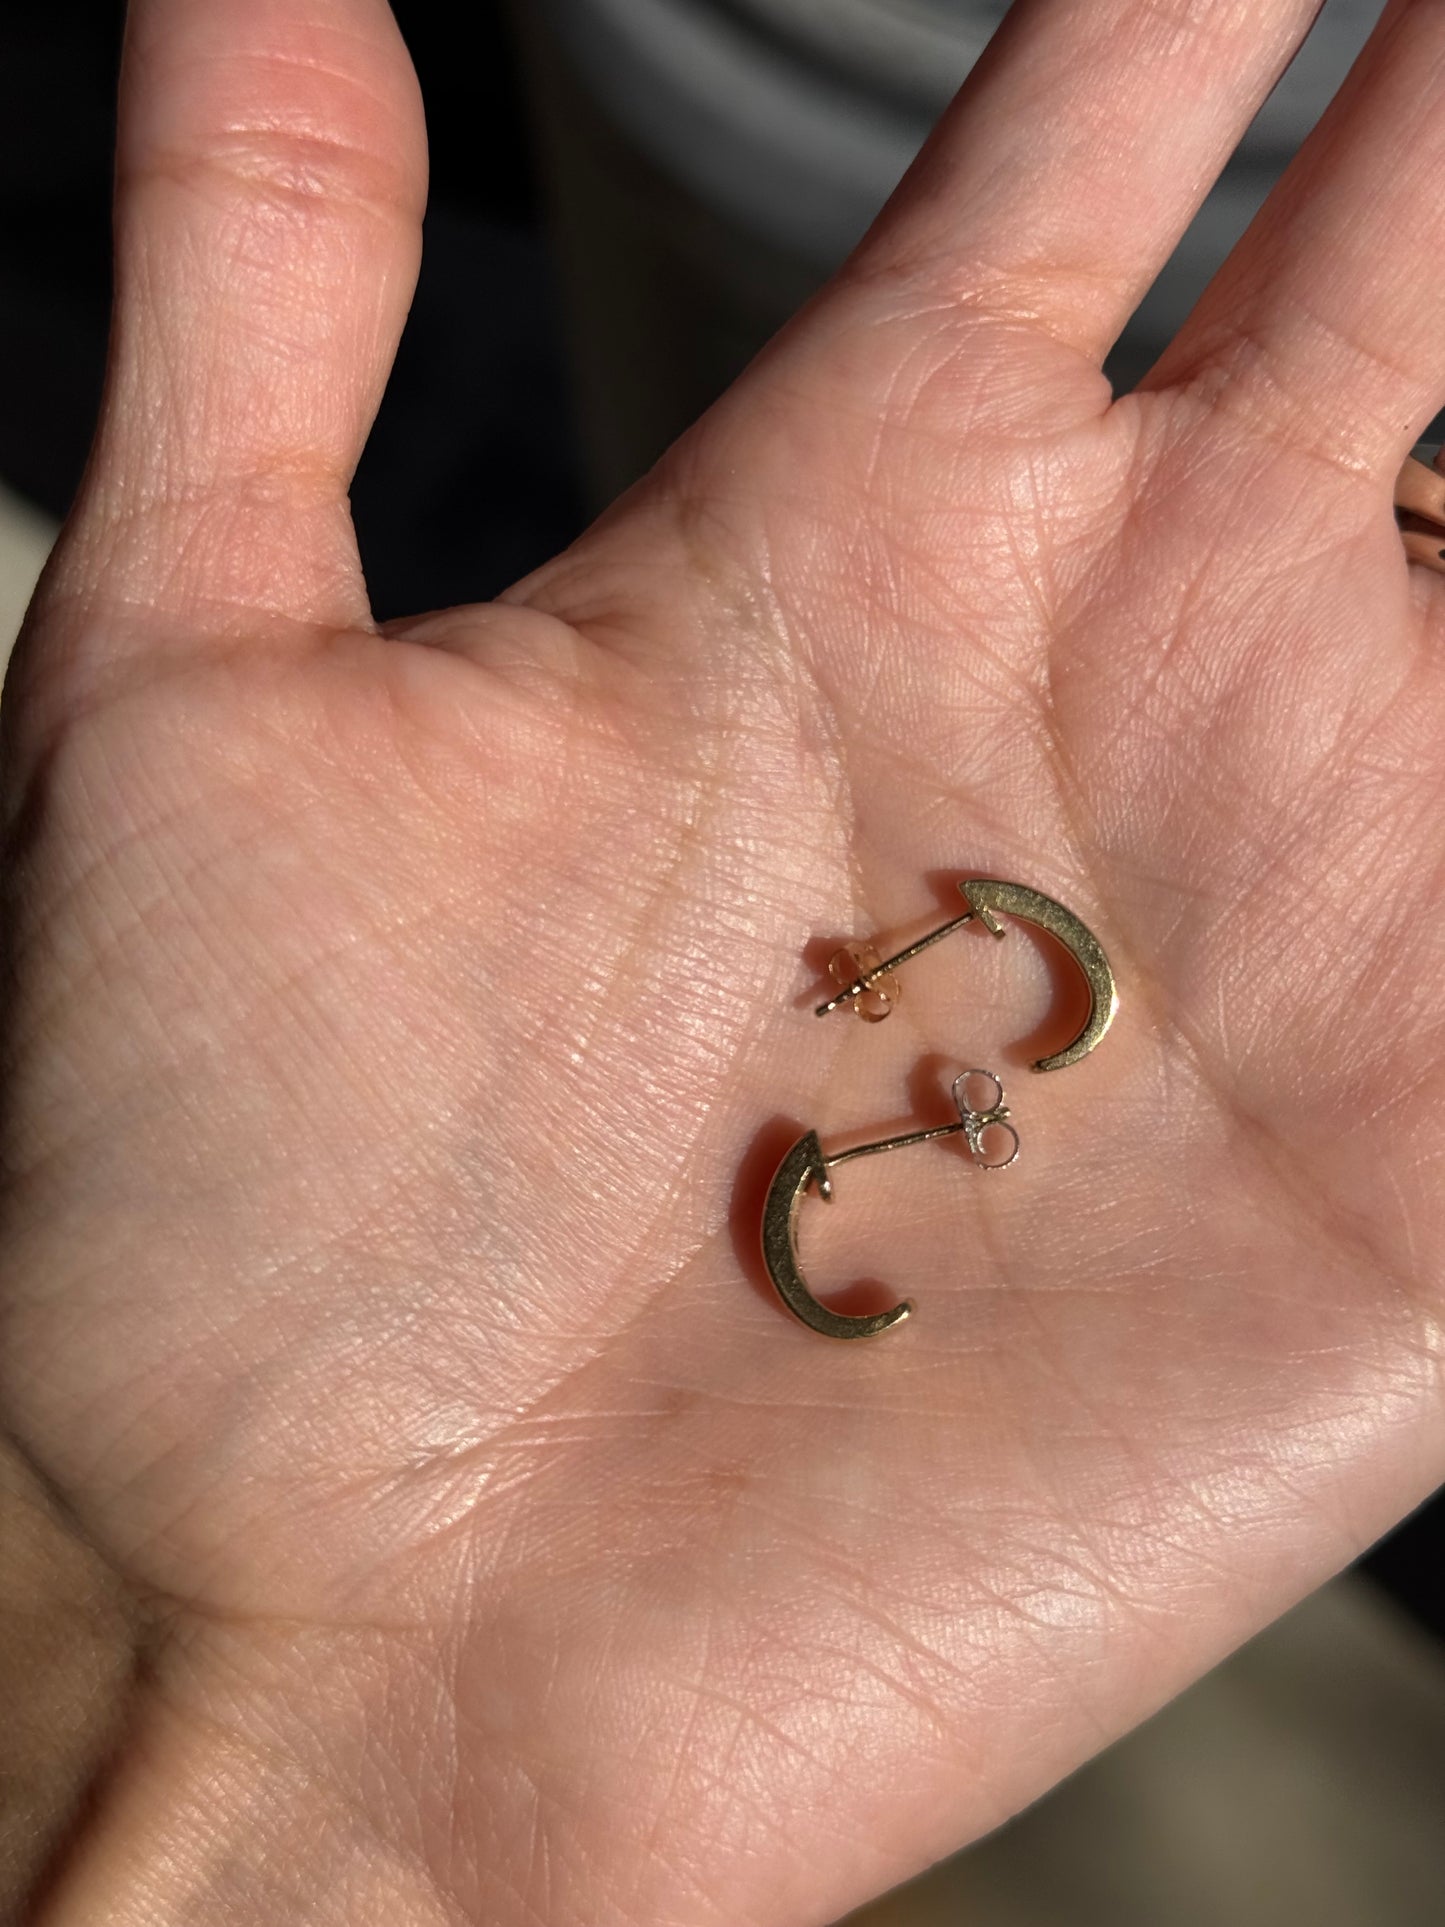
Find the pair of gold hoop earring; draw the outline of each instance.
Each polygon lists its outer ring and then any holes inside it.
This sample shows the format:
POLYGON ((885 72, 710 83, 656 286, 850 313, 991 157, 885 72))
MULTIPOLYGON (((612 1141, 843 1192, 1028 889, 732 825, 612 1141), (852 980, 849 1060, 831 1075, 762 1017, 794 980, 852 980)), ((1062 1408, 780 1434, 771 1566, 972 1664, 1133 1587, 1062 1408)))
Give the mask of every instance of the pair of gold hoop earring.
MULTIPOLYGON (((1008 1168, 1019 1155, 1019 1141, 999 1078, 991 1071, 971 1070, 960 1073, 952 1086, 958 1121, 825 1154, 816 1131, 799 1138, 783 1159, 766 1195, 762 1225, 763 1259, 770 1278, 786 1308, 811 1329, 831 1338, 849 1339, 874 1336, 902 1322, 913 1308, 907 1299, 878 1314, 855 1316, 834 1312, 812 1296, 797 1255, 797 1222, 802 1201, 811 1187, 829 1203, 834 1193, 829 1172, 855 1159, 961 1134, 974 1163, 986 1171, 1008 1168), (1007 1157, 989 1158, 985 1146, 1003 1132, 1013 1143, 1007 1157), (986 1079, 993 1086, 993 1098, 978 1103, 975 1079, 986 1079)), ((833 959, 832 975, 843 987, 814 1013, 821 1018, 849 1004, 864 1021, 877 1022, 889 1014, 899 998, 895 971, 921 952, 976 919, 998 940, 1006 935, 1000 915, 1033 924, 1051 935, 1068 951, 1082 972, 1089 994, 1088 1013, 1080 1031, 1067 1046, 1034 1062, 1032 1070, 1045 1073, 1079 1062, 1103 1039, 1119 1007, 1113 971, 1099 941, 1075 914, 1059 902, 1022 884, 992 879, 969 879, 958 884, 968 909, 893 957, 881 961, 870 945, 849 945, 833 959)))

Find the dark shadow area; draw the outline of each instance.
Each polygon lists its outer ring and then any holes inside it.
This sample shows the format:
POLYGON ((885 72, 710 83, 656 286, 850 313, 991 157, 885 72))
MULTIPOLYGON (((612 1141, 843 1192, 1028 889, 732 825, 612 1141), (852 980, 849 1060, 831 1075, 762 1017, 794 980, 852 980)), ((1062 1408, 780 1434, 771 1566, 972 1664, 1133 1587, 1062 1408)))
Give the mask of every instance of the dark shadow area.
POLYGON ((64 513, 73 495, 93 432, 103 372, 110 286, 110 211, 115 79, 124 7, 116 0, 8 0, 0 20, 0 367, 6 371, 0 414, 0 480, 55 517, 64 513))
POLYGON ((1385 1590, 1435 1637, 1445 1642, 1445 1494, 1437 1493, 1370 1551, 1359 1564, 1362 1570, 1385 1590))

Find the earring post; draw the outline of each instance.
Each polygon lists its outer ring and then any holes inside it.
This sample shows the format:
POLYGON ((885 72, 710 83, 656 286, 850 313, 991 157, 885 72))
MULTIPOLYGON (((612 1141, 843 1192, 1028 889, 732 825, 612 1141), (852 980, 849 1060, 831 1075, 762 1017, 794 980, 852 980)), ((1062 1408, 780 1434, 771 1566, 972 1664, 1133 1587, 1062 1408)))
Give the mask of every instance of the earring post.
MULTIPOLYGON (((940 1126, 851 1147, 841 1152, 823 1156, 826 1169, 831 1169, 860 1157, 888 1152, 967 1131, 976 1114, 971 1113, 968 1117, 940 1126)), ((1001 1121, 1008 1113, 1004 1111, 988 1115, 986 1122, 1001 1121)))
MULTIPOLYGON (((991 1126, 1004 1125, 1014 1138, 1014 1157, 1018 1154, 1019 1141, 1017 1132, 1011 1123, 1011 1111, 1004 1102, 1001 1084, 999 1101, 984 1111, 969 1109, 959 1097, 960 1115, 958 1120, 942 1125, 853 1146, 834 1154, 824 1154, 822 1161, 826 1171, 859 1158, 893 1151, 963 1133, 976 1160, 982 1161, 981 1140, 983 1132, 991 1126)), ((985 1075, 998 1082, 992 1072, 963 1072, 955 1085, 970 1075, 985 1075)), ((994 1169, 1002 1166, 985 1164, 983 1168, 994 1169)))
POLYGON ((918 955, 953 932, 974 920, 978 913, 970 909, 886 960, 815 1009, 814 1016, 823 1017, 864 993, 882 976, 918 955))

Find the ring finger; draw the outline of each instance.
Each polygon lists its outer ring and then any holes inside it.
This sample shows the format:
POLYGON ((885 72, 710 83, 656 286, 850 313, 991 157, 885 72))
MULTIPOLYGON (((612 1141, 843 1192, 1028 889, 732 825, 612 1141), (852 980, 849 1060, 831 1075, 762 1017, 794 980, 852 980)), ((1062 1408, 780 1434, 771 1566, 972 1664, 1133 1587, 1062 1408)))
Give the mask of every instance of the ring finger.
POLYGON ((1428 0, 1394 0, 1331 108, 1144 387, 1195 385, 1221 407, 1233 407, 1254 428, 1327 456, 1343 466, 1392 475, 1445 396, 1445 193, 1445 10, 1428 0))

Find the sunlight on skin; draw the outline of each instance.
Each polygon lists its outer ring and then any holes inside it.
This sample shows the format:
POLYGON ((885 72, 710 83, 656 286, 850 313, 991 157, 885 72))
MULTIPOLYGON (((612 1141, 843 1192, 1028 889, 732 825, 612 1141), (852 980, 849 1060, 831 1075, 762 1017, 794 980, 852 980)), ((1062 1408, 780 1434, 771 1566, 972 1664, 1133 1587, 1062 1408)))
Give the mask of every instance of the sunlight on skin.
POLYGON ((1440 1273, 1445 955, 1438 848, 1445 693, 1439 584, 1404 563, 1390 487, 1445 388, 1440 10, 1397 4, 1348 91, 1155 378, 1111 405, 1097 363, 1308 23, 1304 0, 1218 9, 1200 29, 1140 0, 1022 8, 855 263, 646 482, 568 553, 492 605, 371 629, 344 494, 399 333, 417 260, 424 143, 413 81, 381 0, 136 0, 123 107, 116 354, 95 460, 6 687, 12 970, 3 1386, 9 1435, 124 1601, 118 1750, 75 1835, 43 1840, 45 1927, 187 1920, 784 1927, 829 1921, 1019 1808, 1323 1579, 1431 1489, 1445 1466, 1440 1273), (874 1275, 918 1298, 917 1318, 878 1343, 831 1347, 786 1318, 758 1276, 756 1165, 772 1138, 919 1123, 960 1067, 997 1065, 1026 1138, 1017 1170, 981 1181, 938 1148, 848 1169, 848 1200, 808 1223, 819 1289, 874 1275), (1071 905, 1100 935, 1120 977, 1122 1016, 1087 1062, 1041 1080, 1022 1068, 1052 993, 1030 940, 953 941, 918 961, 887 1027, 816 1021, 812 947, 921 927, 964 874, 1015 877, 1071 905))

